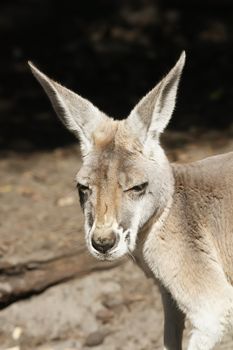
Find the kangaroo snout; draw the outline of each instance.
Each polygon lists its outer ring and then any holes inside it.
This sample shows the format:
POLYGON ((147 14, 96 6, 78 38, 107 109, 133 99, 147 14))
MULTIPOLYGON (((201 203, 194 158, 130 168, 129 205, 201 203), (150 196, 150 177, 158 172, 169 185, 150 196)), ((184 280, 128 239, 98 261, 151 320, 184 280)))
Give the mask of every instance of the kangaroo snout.
POLYGON ((109 231, 107 234, 103 232, 101 234, 98 229, 98 231, 93 233, 92 240, 91 238, 92 245, 95 249, 101 253, 106 253, 113 248, 116 242, 116 235, 113 231, 109 231))

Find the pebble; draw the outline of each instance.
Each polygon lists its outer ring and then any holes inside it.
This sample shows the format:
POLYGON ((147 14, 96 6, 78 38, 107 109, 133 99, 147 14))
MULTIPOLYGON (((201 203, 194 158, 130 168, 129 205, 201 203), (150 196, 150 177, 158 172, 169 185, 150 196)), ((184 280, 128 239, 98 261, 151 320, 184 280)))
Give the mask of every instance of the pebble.
POLYGON ((19 340, 20 336, 21 338, 22 332, 22 328, 20 327, 15 327, 13 332, 12 334, 12 338, 15 340, 19 340))
POLYGON ((85 345, 90 347, 95 346, 102 344, 106 335, 106 332, 100 331, 96 331, 91 333, 87 336, 85 343, 85 345))
POLYGON ((57 201, 57 205, 60 207, 70 206, 74 204, 75 202, 75 198, 72 196, 68 196, 60 198, 57 201))
POLYGON ((124 300, 122 296, 121 295, 117 296, 116 295, 108 294, 109 295, 105 295, 104 300, 102 302, 103 306, 104 306, 109 309, 112 309, 124 304, 124 300))
POLYGON ((96 314, 96 318, 104 323, 107 323, 113 318, 114 314, 111 310, 107 309, 103 309, 99 310, 96 314))

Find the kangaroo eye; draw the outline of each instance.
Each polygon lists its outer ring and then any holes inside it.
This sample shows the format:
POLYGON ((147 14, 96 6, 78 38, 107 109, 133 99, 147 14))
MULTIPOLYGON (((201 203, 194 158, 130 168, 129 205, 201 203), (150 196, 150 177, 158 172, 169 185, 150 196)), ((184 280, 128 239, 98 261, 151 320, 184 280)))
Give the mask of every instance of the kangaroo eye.
POLYGON ((84 193, 88 192, 90 189, 88 186, 78 183, 77 182, 77 187, 79 192, 84 193))
POLYGON ((148 182, 144 182, 146 183, 143 183, 139 185, 137 185, 127 190, 128 191, 133 191, 139 193, 140 193, 144 192, 147 186, 148 186, 148 182))
POLYGON ((88 199, 89 196, 91 192, 89 191, 91 191, 89 187, 85 185, 78 183, 77 182, 77 187, 79 194, 80 203, 83 210, 84 210, 85 204, 88 199))

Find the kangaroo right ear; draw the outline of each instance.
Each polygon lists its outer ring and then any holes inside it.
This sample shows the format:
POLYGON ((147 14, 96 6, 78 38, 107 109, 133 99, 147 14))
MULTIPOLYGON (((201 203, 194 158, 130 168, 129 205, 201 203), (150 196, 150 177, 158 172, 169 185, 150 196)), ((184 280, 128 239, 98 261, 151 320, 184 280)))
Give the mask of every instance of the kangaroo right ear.
POLYGON ((48 77, 40 71, 30 62, 28 62, 32 72, 35 77, 39 82, 44 89, 48 96, 52 104, 54 109, 58 116, 68 129, 76 135, 80 140, 81 148, 83 155, 87 154, 90 150, 92 146, 92 134, 97 126, 106 116, 95 107, 92 103, 78 95, 54 81, 48 77))
POLYGON ((183 52, 176 64, 170 71, 136 106, 130 114, 126 122, 129 126, 130 130, 134 130, 135 134, 137 134, 144 145, 146 141, 153 141, 153 139, 157 139, 160 134, 166 127, 172 115, 175 105, 177 90, 180 78, 185 62, 185 52, 183 52))

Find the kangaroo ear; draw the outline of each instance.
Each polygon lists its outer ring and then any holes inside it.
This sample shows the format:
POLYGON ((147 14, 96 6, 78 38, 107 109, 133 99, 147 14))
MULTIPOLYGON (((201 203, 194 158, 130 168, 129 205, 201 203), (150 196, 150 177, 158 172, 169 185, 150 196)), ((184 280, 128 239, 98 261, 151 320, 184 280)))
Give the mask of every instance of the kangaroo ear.
POLYGON ((178 85, 182 71, 185 61, 185 52, 182 52, 181 56, 176 64, 166 76, 137 104, 130 114, 126 121, 130 128, 130 129, 135 131, 136 135, 138 135, 143 144, 148 138, 156 138, 164 130, 168 123, 172 115, 174 109, 178 85))
POLYGON ((69 130, 79 137, 81 145, 81 149, 84 155, 90 151, 92 144, 92 134, 97 126, 106 116, 95 107, 92 103, 78 95, 54 81, 41 72, 30 62, 28 62, 32 72, 35 77, 43 87, 49 98, 57 115, 69 130))

